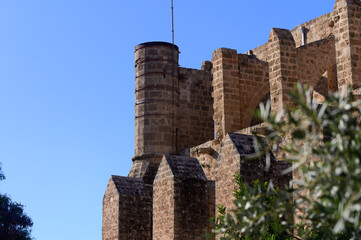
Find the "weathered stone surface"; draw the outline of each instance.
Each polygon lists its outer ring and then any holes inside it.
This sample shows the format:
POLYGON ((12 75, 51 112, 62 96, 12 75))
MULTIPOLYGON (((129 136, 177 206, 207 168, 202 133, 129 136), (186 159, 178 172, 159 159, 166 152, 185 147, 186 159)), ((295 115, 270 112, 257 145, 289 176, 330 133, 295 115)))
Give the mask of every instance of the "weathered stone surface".
POLYGON ((152 202, 151 197, 144 183, 141 179, 116 176, 111 176, 110 180, 103 199, 103 222, 102 239, 105 240, 139 240, 152 239, 152 202))
POLYGON ((240 109, 240 95, 239 88, 240 82, 238 66, 238 56, 236 50, 224 48, 221 48, 214 51, 212 60, 213 68, 212 72, 213 74, 213 94, 214 102, 213 106, 214 110, 215 133, 218 140, 220 140, 229 132, 231 132, 241 128, 240 109))
POLYGON ((135 130, 135 157, 141 156, 145 154, 166 153, 176 153, 176 132, 179 101, 178 80, 178 57, 179 51, 177 46, 174 46, 174 57, 172 53, 172 44, 161 42, 151 42, 138 45, 135 49, 135 130))
POLYGON ((205 61, 201 70, 182 68, 178 67, 178 59, 179 51, 177 45, 172 48, 172 44, 161 42, 150 42, 137 45, 135 51, 135 125, 135 155, 133 158, 134 163, 128 177, 135 177, 142 178, 146 184, 152 184, 158 167, 163 154, 176 154, 183 150, 202 143, 213 138, 214 128, 213 120, 212 77, 211 71, 212 67, 212 63, 205 61), (172 52, 174 49, 174 56, 172 52))
POLYGON ((209 228, 208 221, 210 215, 211 217, 209 202, 212 202, 212 193, 208 194, 208 189, 212 190, 212 184, 208 182, 204 173, 197 159, 193 158, 177 156, 164 156, 159 167, 158 172, 154 181, 153 190, 153 239, 203 239, 202 235, 204 234, 206 229, 209 228))
POLYGON ((328 70, 333 68, 336 64, 335 39, 332 35, 332 37, 317 41, 311 43, 297 48, 298 72, 298 80, 303 83, 316 88, 319 83, 319 85, 317 90, 327 96, 327 91, 323 90, 320 81, 324 80, 325 82, 323 88, 328 88, 328 83, 327 76, 329 75, 324 75, 328 70))
POLYGON ((275 186, 284 187, 292 178, 291 174, 284 175, 282 171, 292 166, 291 165, 282 161, 277 161, 272 153, 269 169, 266 168, 266 160, 265 156, 255 159, 255 152, 256 154, 254 138, 252 135, 248 135, 233 133, 229 133, 224 140, 220 153, 216 163, 216 207, 221 203, 228 209, 228 211, 234 208, 233 201, 233 190, 235 189, 236 185, 234 181, 234 176, 236 173, 240 173, 243 179, 250 184, 255 180, 260 180, 261 182, 268 181, 272 181, 275 186))
POLYGON ((202 69, 206 70, 200 70, 183 68, 179 68, 179 86, 180 96, 178 136, 178 150, 183 150, 195 146, 213 138, 214 131, 213 112, 212 83, 212 75, 210 71, 212 68, 211 62, 204 62, 202 69))
POLYGON ((219 141, 217 140, 212 140, 202 144, 194 147, 190 149, 189 154, 190 158, 191 157, 197 158, 199 162, 202 167, 205 174, 208 180, 210 180, 214 181, 215 179, 215 169, 216 159, 218 158, 221 145, 219 141))
POLYGON ((291 104, 292 102, 288 94, 293 88, 293 87, 297 82, 297 54, 296 49, 295 42, 291 33, 290 30, 273 28, 269 37, 269 51, 268 51, 270 87, 271 107, 273 111, 278 112, 291 104))

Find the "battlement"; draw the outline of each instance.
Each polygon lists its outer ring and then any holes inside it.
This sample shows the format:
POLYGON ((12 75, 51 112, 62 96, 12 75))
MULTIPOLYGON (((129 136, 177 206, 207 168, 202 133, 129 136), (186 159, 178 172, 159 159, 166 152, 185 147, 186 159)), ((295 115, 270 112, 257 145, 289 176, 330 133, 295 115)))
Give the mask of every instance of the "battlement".
POLYGON ((211 62, 204 61, 200 70, 183 68, 178 65, 179 48, 169 43, 159 42, 143 43, 135 47, 135 146, 132 169, 127 177, 111 177, 103 201, 103 240, 136 239, 202 239, 202 231, 210 228, 207 219, 215 215, 216 205, 222 202, 228 210, 232 208, 233 175, 238 172, 248 181, 257 180, 271 180, 278 186, 282 187, 294 176, 281 174, 290 165, 282 161, 282 154, 271 154, 272 168, 265 172, 265 159, 261 157, 252 161, 244 160, 255 151, 253 139, 250 135, 251 130, 256 130, 261 136, 265 126, 253 119, 253 113, 262 102, 270 101, 272 111, 278 112, 293 103, 287 94, 298 81, 313 87, 313 97, 321 103, 329 91, 339 91, 348 86, 352 88, 355 94, 360 94, 361 78, 361 0, 337 0, 333 11, 295 27, 291 30, 285 29, 273 28, 266 43, 244 54, 233 49, 223 48, 214 50, 211 62))

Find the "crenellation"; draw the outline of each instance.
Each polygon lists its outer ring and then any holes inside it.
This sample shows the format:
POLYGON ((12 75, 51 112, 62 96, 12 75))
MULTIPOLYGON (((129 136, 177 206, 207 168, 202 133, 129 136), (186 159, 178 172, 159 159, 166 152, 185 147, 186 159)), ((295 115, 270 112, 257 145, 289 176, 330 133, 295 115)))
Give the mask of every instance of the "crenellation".
POLYGON ((137 45, 135 51, 135 147, 132 167, 127 177, 112 176, 103 199, 103 240, 136 239, 201 239, 206 230, 210 231, 212 227, 208 222, 209 218, 216 216, 216 207, 221 203, 230 211, 233 207, 234 174, 239 173, 246 182, 251 184, 253 180, 272 181, 275 186, 285 187, 291 179, 299 178, 297 171, 282 174, 291 165, 283 161, 284 154, 281 150, 281 145, 286 144, 290 137, 284 138, 278 150, 270 153, 271 165, 267 169, 265 157, 251 158, 255 152, 254 133, 262 137, 268 133, 267 125, 254 117, 254 113, 259 107, 259 103, 271 105, 271 110, 277 113, 293 103, 288 94, 298 81, 313 87, 313 98, 318 103, 322 103, 330 91, 340 91, 346 87, 351 87, 356 95, 361 96, 361 0, 336 0, 333 11, 297 26, 291 30, 275 28, 271 29, 268 41, 242 55, 234 49, 222 48, 214 50, 211 61, 203 61, 200 70, 184 68, 178 65, 179 50, 177 46, 163 42, 150 42, 137 45))

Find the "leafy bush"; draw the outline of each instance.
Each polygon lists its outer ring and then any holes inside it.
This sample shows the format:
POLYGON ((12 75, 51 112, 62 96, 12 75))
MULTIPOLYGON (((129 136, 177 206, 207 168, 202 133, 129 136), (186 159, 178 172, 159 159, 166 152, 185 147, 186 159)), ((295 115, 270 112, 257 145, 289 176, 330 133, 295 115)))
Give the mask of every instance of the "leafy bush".
POLYGON ((330 94, 321 105, 312 100, 312 89, 298 84, 291 95, 295 105, 277 114, 271 112, 269 103, 265 106, 261 104, 258 116, 267 123, 267 129, 269 133, 266 137, 267 147, 263 149, 263 153, 281 150, 284 154, 283 160, 294 163, 292 168, 287 170, 293 172, 297 178, 291 183, 292 187, 293 202, 285 201, 289 193, 284 190, 274 190, 271 183, 267 185, 267 189, 260 183, 255 183, 252 188, 240 186, 239 193, 235 195, 235 202, 236 210, 227 215, 221 207, 220 214, 214 221, 215 231, 221 234, 226 239, 266 239, 262 234, 271 234, 269 239, 286 239, 287 237, 297 239, 361 239, 361 111, 361 100, 356 100, 351 90, 330 94), (288 235, 279 237, 279 233, 288 235), (261 201, 266 201, 262 205, 261 201))
MULTIPOLYGON (((283 215, 274 214, 274 210, 273 208, 279 200, 289 201, 290 199, 285 192, 272 188, 268 182, 262 183, 258 181, 254 181, 252 185, 249 185, 243 181, 239 173, 234 176, 238 187, 235 189, 233 194, 235 199, 234 203, 236 207, 231 214, 226 214, 226 210, 222 205, 218 206, 218 217, 211 220, 214 225, 216 233, 220 234, 221 239, 246 239, 244 240, 255 239, 255 235, 262 239, 267 240, 284 239, 288 239, 285 229, 282 223, 285 220, 283 215)), ((287 212, 286 208, 283 212, 287 212)))

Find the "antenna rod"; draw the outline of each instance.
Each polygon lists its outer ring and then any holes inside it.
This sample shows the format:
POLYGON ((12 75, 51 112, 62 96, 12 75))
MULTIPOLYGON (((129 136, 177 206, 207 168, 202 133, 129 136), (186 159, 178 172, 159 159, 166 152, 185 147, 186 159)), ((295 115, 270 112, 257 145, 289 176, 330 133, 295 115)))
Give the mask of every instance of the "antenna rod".
MULTIPOLYGON (((173 105, 175 101, 174 91, 175 85, 175 63, 174 44, 174 13, 173 0, 171 0, 171 5, 172 23, 172 85, 173 85, 172 95, 173 105)), ((175 130, 175 153, 179 152, 178 151, 178 130, 175 125, 175 118, 176 120, 174 105, 173 106, 173 117, 172 126, 174 132, 175 130)), ((174 144, 173 139, 172 137, 172 146, 174 144)))
POLYGON ((173 0, 171 0, 171 4, 172 18, 172 44, 174 44, 174 13, 173 8, 174 10, 173 5, 173 0))
POLYGON ((174 78, 175 73, 175 69, 174 56, 174 15, 173 0, 171 0, 171 4, 172 20, 172 56, 173 70, 172 74, 174 78))

